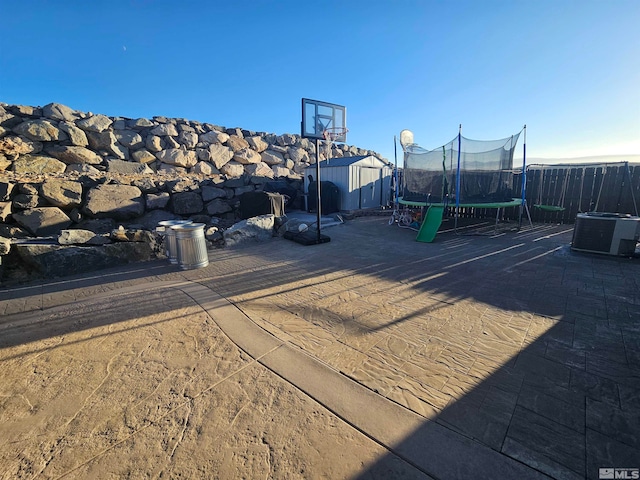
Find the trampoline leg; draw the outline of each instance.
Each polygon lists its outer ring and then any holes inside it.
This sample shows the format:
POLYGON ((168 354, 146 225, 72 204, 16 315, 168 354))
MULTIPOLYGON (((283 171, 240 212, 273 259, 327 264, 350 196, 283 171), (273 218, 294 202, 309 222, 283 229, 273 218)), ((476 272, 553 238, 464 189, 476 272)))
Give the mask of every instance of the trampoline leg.
POLYGON ((497 211, 496 218, 494 228, 494 235, 497 234, 497 229, 499 218, 500 210, 501 210, 499 206, 497 209, 497 211))

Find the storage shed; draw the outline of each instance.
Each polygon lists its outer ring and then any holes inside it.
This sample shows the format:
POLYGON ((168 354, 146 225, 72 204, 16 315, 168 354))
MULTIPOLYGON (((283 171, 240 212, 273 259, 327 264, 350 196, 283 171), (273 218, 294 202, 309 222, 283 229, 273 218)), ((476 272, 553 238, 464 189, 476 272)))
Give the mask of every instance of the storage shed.
MULTIPOLYGON (((392 169, 386 162, 372 155, 358 156, 335 158, 320 162, 320 180, 331 182, 340 189, 340 211, 351 211, 360 209, 377 208, 391 204, 391 185, 392 169)), ((305 169, 305 191, 309 192, 309 175, 315 182, 316 170, 316 165, 311 165, 305 169)))

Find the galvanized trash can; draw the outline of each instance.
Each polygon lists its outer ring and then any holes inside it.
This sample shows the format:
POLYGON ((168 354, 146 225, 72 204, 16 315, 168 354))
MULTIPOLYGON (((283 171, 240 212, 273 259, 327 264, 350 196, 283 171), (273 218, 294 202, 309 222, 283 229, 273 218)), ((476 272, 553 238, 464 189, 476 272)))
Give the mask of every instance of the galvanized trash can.
POLYGON ((178 259, 178 263, 183 270, 193 269, 205 267, 209 264, 207 248, 204 233, 205 224, 201 223, 190 223, 192 224, 176 225, 169 228, 174 231, 176 239, 178 259))
POLYGON ((171 264, 178 264, 178 256, 175 233, 171 226, 191 224, 192 220, 168 220, 159 222, 159 227, 156 231, 164 236, 164 240, 165 252, 171 264))

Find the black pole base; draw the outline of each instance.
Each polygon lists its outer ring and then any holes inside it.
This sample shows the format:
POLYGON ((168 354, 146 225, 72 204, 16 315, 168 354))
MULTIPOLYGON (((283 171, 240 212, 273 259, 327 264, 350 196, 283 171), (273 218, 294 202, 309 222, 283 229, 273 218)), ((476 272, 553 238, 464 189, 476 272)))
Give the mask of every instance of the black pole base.
POLYGON ((330 242, 330 237, 321 233, 318 237, 318 233, 315 231, 310 231, 300 232, 288 231, 284 233, 284 238, 306 246, 310 245, 314 245, 326 243, 330 242))

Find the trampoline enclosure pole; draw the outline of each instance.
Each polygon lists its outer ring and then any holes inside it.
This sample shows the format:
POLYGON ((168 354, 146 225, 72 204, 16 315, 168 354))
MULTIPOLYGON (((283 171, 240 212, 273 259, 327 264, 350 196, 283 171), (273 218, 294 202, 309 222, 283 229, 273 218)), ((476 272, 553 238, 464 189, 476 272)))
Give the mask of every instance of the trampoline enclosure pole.
POLYGON ((460 187, 461 183, 460 174, 461 150, 461 124, 459 125, 458 146, 457 168, 456 183, 456 208, 455 223, 454 228, 457 228, 457 222, 459 213, 460 195, 460 187))
POLYGON ((320 144, 320 140, 316 138, 316 196, 317 218, 317 242, 320 243, 321 235, 321 194, 320 171, 320 161, 319 154, 320 144))
POLYGON ((524 126, 523 155, 522 180, 522 185, 521 189, 522 193, 522 201, 520 210, 519 227, 521 226, 522 216, 524 212, 526 199, 526 123, 524 126))

